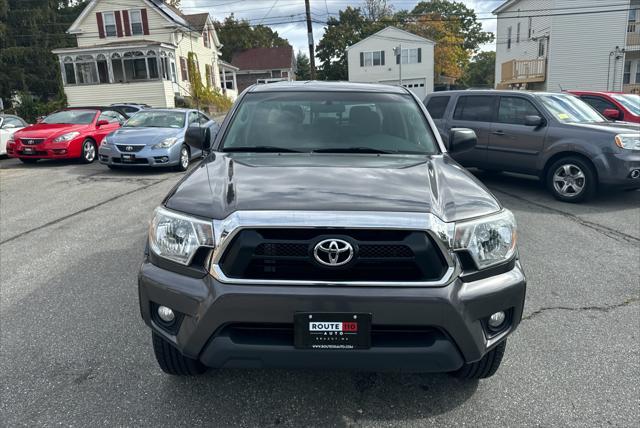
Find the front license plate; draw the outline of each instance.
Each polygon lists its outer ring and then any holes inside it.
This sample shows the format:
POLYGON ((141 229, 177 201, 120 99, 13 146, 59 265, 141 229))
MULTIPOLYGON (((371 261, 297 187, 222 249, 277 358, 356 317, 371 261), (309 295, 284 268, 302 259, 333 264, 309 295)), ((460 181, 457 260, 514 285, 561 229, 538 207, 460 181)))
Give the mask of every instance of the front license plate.
POLYGON ((131 162, 135 160, 135 155, 129 154, 122 154, 122 158, 123 162, 131 162))
POLYGON ((23 149, 23 153, 27 154, 31 154, 35 152, 34 151, 32 148, 28 148, 26 147, 24 148, 23 149))
POLYGON ((294 318, 295 329, 294 338, 295 347, 301 349, 346 349, 365 349, 370 348, 371 340, 371 314, 359 313, 295 313, 294 318))

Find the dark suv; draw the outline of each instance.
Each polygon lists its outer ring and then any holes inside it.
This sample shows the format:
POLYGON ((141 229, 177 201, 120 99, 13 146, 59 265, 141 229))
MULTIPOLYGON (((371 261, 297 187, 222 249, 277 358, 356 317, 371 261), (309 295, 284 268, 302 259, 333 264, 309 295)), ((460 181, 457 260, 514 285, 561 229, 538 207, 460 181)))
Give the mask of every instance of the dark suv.
POLYGON ((475 130, 479 144, 472 150, 452 156, 464 166, 496 171, 508 171, 535 175, 545 182, 549 190, 557 199, 568 202, 579 202, 594 196, 599 186, 627 188, 640 188, 640 125, 620 122, 610 122, 589 105, 573 95, 562 93, 538 93, 518 91, 452 91, 431 94, 423 100, 447 146, 450 130, 457 127, 466 127, 475 130))
MULTIPOLYGON (((167 373, 185 375, 201 373, 208 367, 321 367, 354 369, 451 372, 463 378, 488 378, 498 369, 507 340, 521 320, 525 294, 525 279, 516 248, 516 225, 513 217, 479 181, 449 157, 421 102, 407 89, 382 85, 306 82, 253 86, 243 93, 217 133, 212 148, 207 129, 189 128, 186 143, 211 153, 168 194, 151 221, 148 245, 139 275, 140 314, 152 331, 154 353, 161 368, 167 373)), ((452 151, 469 149, 476 141, 472 130, 456 129, 449 138, 452 151)))

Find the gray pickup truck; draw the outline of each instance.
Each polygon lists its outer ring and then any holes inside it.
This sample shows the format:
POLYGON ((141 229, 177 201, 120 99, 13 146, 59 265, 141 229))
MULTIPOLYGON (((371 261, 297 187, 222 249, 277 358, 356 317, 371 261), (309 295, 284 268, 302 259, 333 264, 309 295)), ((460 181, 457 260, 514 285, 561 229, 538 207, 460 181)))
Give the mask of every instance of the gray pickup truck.
MULTIPOLYGON (((393 86, 324 82, 295 82, 253 86, 243 93, 225 120, 210 147, 208 129, 189 128, 185 137, 188 144, 211 153, 174 188, 156 210, 150 226, 147 251, 139 273, 140 311, 152 333, 155 356, 163 371, 178 375, 198 374, 208 367, 313 367, 383 370, 450 372, 462 378, 475 379, 491 376, 499 367, 508 337, 521 321, 526 284, 516 245, 515 219, 476 178, 450 158, 420 100, 407 89, 393 86)), ((454 129, 450 142, 452 152, 472 148, 476 138, 472 130, 454 129)))
POLYGON ((478 145, 472 150, 452 156, 464 166, 493 171, 507 171, 535 175, 545 182, 548 189, 557 199, 568 202, 578 202, 586 200, 595 195, 599 187, 613 187, 629 189, 640 188, 640 125, 621 122, 610 122, 589 105, 573 95, 561 93, 539 93, 519 91, 472 90, 434 93, 425 98, 424 102, 444 141, 447 146, 451 129, 461 127, 473 129, 478 136, 478 145))

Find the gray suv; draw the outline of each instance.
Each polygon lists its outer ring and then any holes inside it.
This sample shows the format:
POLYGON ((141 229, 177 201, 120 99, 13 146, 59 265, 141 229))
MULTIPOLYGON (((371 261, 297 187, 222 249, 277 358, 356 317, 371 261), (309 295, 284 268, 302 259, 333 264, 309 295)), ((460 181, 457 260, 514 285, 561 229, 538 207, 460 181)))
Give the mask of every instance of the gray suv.
POLYGON ((549 190, 557 199, 568 202, 579 202, 594 196, 599 187, 640 188, 640 125, 621 122, 609 122, 594 109, 577 97, 569 94, 524 92, 520 91, 455 91, 434 93, 425 98, 424 102, 446 145, 452 129, 459 127, 471 128, 477 133, 478 143, 473 150, 453 155, 456 160, 464 166, 493 171, 508 171, 535 175, 544 181, 549 190))
MULTIPOLYGON (((515 219, 477 179, 449 157, 421 101, 407 89, 394 86, 319 82, 286 82, 251 87, 241 95, 219 130, 211 148, 206 129, 188 128, 186 143, 211 153, 169 193, 151 220, 147 250, 139 274, 140 314, 152 331, 153 348, 161 369, 170 374, 189 375, 203 372, 208 367, 315 367, 452 373, 459 377, 475 379, 491 376, 500 364, 508 337, 521 321, 525 295, 525 278, 517 252, 515 219)), ((454 129, 450 142, 452 152, 468 149, 476 143, 473 130, 454 129)))

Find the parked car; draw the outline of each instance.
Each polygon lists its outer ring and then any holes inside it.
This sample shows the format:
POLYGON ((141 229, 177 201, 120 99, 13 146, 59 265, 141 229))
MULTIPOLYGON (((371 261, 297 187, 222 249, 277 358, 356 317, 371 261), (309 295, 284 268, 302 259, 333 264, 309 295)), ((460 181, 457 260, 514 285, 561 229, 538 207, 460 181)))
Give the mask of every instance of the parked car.
POLYGON ((21 118, 17 116, 13 115, 8 115, 0 114, 0 156, 3 156, 7 154, 6 147, 8 141, 16 131, 17 131, 29 125, 21 118))
POLYGON ((567 91, 570 93, 580 97, 584 101, 590 105, 607 118, 611 120, 640 123, 640 95, 609 92, 581 91, 567 91))
POLYGON ((574 95, 563 93, 539 93, 519 91, 490 91, 457 91, 434 93, 425 98, 424 102, 446 145, 452 129, 466 127, 473 129, 478 137, 478 144, 472 151, 452 155, 461 165, 496 171, 509 171, 535 175, 545 182, 552 195, 561 201, 578 202, 592 197, 600 186, 627 188, 640 188, 640 131, 637 125, 623 122, 610 122, 591 107, 574 95))
POLYGON ((140 111, 141 110, 150 108, 152 107, 146 104, 134 103, 114 103, 116 104, 111 104, 111 107, 117 107, 126 113, 130 116, 140 111))
MULTIPOLYGON (((201 373, 207 367, 320 367, 353 369, 451 372, 459 377, 476 379, 491 376, 499 367, 508 339, 521 320, 525 294, 525 277, 518 258, 515 219, 477 179, 448 156, 419 99, 405 87, 333 82, 294 82, 251 86, 239 99, 214 140, 212 152, 175 187, 156 210, 150 226, 148 247, 139 275, 139 300, 142 317, 151 329, 156 359, 164 372, 180 375, 201 373)), ((473 130, 454 130, 450 150, 465 150, 476 144, 473 130)), ((186 133, 187 143, 207 151, 211 142, 200 128, 190 128, 186 133)))
POLYGON ((34 163, 41 159, 60 159, 79 158, 86 163, 91 163, 96 159, 98 147, 105 136, 122 125, 128 116, 116 107, 77 107, 58 111, 46 117, 40 122, 17 131, 7 145, 7 152, 9 156, 18 158, 25 163, 34 163))
POLYGON ((203 113, 193 109, 145 109, 135 115, 126 122, 124 126, 105 138, 99 150, 99 161, 112 169, 124 166, 171 167, 184 172, 188 167, 191 159, 202 155, 202 151, 189 148, 184 142, 185 131, 190 127, 195 127, 207 129, 211 138, 217 131, 219 125, 203 113))

